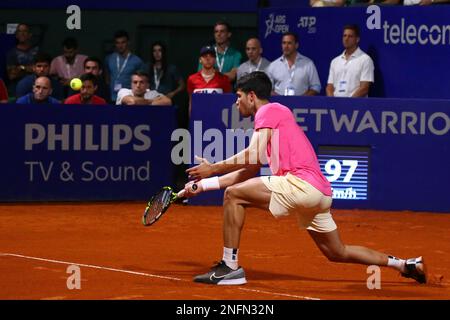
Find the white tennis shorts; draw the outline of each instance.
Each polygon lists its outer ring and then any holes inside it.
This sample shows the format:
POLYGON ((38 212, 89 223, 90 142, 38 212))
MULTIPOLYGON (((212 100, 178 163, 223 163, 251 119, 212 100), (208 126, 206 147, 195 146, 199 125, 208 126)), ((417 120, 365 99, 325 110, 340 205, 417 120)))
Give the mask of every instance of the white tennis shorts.
POLYGON ((269 207, 270 211, 276 218, 293 213, 296 214, 298 222, 300 228, 324 233, 334 231, 337 227, 330 212, 332 201, 332 197, 324 195, 309 183, 289 173, 285 176, 262 176, 261 179, 266 186, 272 193, 269 207))

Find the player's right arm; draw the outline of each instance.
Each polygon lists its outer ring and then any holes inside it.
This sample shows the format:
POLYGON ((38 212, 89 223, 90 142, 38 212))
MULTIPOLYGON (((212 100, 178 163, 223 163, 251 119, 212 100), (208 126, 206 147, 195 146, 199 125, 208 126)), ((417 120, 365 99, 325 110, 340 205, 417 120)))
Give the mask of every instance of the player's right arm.
POLYGON ((231 157, 225 160, 215 163, 210 163, 205 159, 196 156, 196 159, 201 163, 198 165, 188 169, 186 171, 189 175, 191 179, 199 180, 205 178, 216 175, 220 175, 236 171, 250 166, 264 164, 267 159, 265 157, 267 146, 272 134, 271 128, 262 128, 254 132, 248 147, 231 157))
MULTIPOLYGON (((247 180, 257 175, 262 165, 256 165, 250 165, 245 168, 234 171, 219 177, 218 178, 218 189, 224 189, 230 186, 247 180)), ((190 181, 185 186, 185 197, 189 197, 197 195, 202 192, 205 191, 202 184, 202 179, 198 182, 190 181), (195 190, 191 187, 195 183, 197 184, 197 188, 195 190)))

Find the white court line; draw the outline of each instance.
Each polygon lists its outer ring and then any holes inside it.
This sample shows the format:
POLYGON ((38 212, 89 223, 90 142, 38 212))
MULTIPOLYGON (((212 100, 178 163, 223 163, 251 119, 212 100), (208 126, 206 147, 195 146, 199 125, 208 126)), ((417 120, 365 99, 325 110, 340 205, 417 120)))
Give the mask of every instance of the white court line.
POLYGON ((300 296, 287 294, 281 293, 275 293, 267 291, 258 290, 258 289, 239 288, 240 290, 254 292, 260 293, 273 295, 284 296, 288 297, 297 298, 305 300, 321 300, 320 298, 316 298, 304 296, 300 296))
MULTIPOLYGON (((183 279, 173 277, 163 276, 146 273, 106 267, 87 264, 77 263, 50 259, 28 256, 16 254, 8 253, 0 253, 0 256, 7 256, 20 258, 41 261, 69 265, 76 265, 82 267, 118 272, 137 275, 161 279, 176 281, 189 282, 183 279)), ((315 298, 311 297, 294 295, 259 290, 257 289, 253 289, 238 287, 239 290, 259 293, 278 296, 283 296, 305 300, 320 300, 319 298, 315 298)))

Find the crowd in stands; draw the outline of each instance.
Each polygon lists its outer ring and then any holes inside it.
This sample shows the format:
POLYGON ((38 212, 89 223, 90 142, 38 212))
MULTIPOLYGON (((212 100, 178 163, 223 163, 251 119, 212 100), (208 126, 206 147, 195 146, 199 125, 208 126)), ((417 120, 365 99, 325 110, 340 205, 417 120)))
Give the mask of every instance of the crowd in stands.
MULTIPOLYGON (((191 98, 193 93, 232 93, 236 81, 243 76, 254 71, 265 71, 273 83, 273 95, 317 95, 322 91, 322 87, 314 61, 300 53, 298 34, 290 32, 283 33, 280 47, 281 56, 273 61, 269 61, 264 57, 260 41, 257 37, 248 38, 245 45, 246 58, 231 44, 232 33, 230 25, 224 21, 218 21, 213 28, 214 44, 204 46, 199 51, 199 61, 196 73, 192 74, 185 80, 176 66, 167 60, 167 51, 164 43, 157 41, 152 44, 150 50, 150 61, 146 63, 138 56, 132 52, 129 46, 130 41, 128 32, 121 30, 114 33, 114 51, 103 60, 97 57, 88 56, 79 52, 77 39, 68 36, 61 44, 62 54, 53 58, 31 43, 30 27, 23 23, 18 25, 16 31, 16 46, 9 51, 6 58, 7 72, 7 79, 0 79, 0 103, 14 102, 23 103, 104 104, 129 105, 172 105, 174 97, 186 90, 189 95, 189 111, 191 107, 191 98), (82 85, 78 92, 71 88, 70 81, 75 78, 80 78, 82 85)), ((371 58, 359 48, 360 35, 358 25, 346 25, 342 31, 343 52, 331 61, 325 91, 327 96, 352 97, 367 97, 371 85, 374 81, 374 64, 371 58)), ((446 2, 450 0, 385 0, 381 1, 339 0, 310 0, 310 6, 342 6, 358 3, 367 4, 374 3, 410 5, 414 3, 424 5, 446 2)))
POLYGON ((374 4, 379 5, 402 5, 406 6, 421 5, 427 5, 449 3, 450 0, 310 0, 310 5, 313 7, 333 7, 356 6, 362 6, 374 4))

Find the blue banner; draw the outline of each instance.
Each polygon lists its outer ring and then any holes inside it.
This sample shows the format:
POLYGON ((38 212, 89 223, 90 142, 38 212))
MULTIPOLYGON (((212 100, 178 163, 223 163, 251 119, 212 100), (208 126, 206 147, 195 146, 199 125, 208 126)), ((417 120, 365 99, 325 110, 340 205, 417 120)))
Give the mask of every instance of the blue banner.
POLYGON ((325 91, 331 60, 343 52, 342 39, 343 27, 347 24, 358 24, 361 31, 360 48, 374 59, 375 71, 375 82, 370 92, 370 96, 377 97, 404 98, 450 98, 450 78, 446 72, 450 67, 450 25, 449 20, 450 6, 413 6, 409 7, 397 6, 378 7, 380 11, 374 10, 367 13, 367 7, 335 8, 283 8, 261 9, 259 16, 259 35, 262 41, 265 56, 271 61, 282 55, 281 46, 281 34, 287 31, 296 32, 299 36, 299 52, 312 59, 317 67, 322 86, 322 95, 325 91))
POLYGON ((144 200, 163 186, 173 184, 173 167, 170 155, 171 147, 170 138, 175 126, 175 111, 173 107, 140 107, 48 105, 7 105, 0 108, 0 138, 3 155, 1 159, 0 201, 11 201, 134 200, 144 200))
MULTIPOLYGON (((334 208, 361 208, 385 210, 408 210, 442 212, 450 212, 450 202, 448 182, 450 175, 450 101, 441 100, 431 101, 412 99, 364 99, 316 97, 295 97, 275 96, 272 101, 281 103, 291 108, 298 123, 302 127, 318 153, 323 171, 329 180, 334 178, 336 183, 334 190, 334 208), (357 184, 366 183, 366 195, 357 193, 357 184), (341 185, 349 181, 343 188, 341 185)), ((242 140, 247 144, 252 133, 253 123, 251 118, 243 119, 234 105, 236 95, 206 95, 198 94, 193 96, 193 105, 190 129, 193 142, 193 153, 213 161, 219 161, 244 148, 242 140), (234 131, 229 128, 240 129, 234 131)), ((206 193, 191 201, 195 204, 222 204, 223 191, 206 193)), ((263 169, 263 174, 269 174, 268 169, 263 169)))
POLYGON ((120 0, 98 0, 94 1, 88 0, 42 0, 38 1, 34 0, 25 0, 21 1, 13 0, 2 0, 0 3, 0 8, 19 9, 65 9, 69 6, 74 5, 78 5, 81 9, 98 10, 123 10, 138 11, 142 10, 157 11, 196 11, 200 12, 204 11, 209 12, 221 11, 234 12, 255 12, 257 9, 257 0, 247 1, 230 0, 226 1, 212 0, 207 1, 201 0, 188 0, 152 1, 130 0, 126 1, 120 0))

